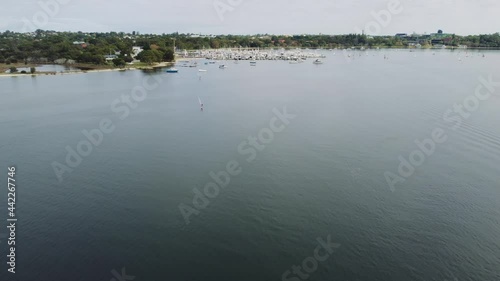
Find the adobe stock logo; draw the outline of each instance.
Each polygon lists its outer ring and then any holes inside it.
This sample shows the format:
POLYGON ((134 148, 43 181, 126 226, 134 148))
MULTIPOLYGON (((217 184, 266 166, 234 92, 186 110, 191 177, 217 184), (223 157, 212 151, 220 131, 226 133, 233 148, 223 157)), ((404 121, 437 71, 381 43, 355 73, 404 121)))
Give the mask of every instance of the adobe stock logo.
MULTIPOLYGON (((109 134, 111 134, 116 128, 115 123, 111 118, 103 117, 100 121, 95 129, 81 131, 83 138, 73 147, 68 144, 65 148, 67 153, 63 163, 53 161, 51 165, 59 182, 63 182, 65 173, 71 173, 82 163, 85 158, 90 156, 94 150, 102 144, 109 134)), ((110 106, 111 111, 116 114, 118 121, 122 121, 128 118, 133 110, 139 107, 142 102, 144 102, 150 92, 158 88, 163 80, 162 76, 157 75, 153 76, 147 76, 142 79, 141 84, 133 88, 129 94, 125 94, 113 101, 110 106), (156 81, 151 81, 152 78, 156 81)))
POLYGON ((403 12, 404 9, 399 0, 389 0, 387 3, 387 7, 377 12, 374 11, 370 12, 373 19, 372 21, 368 21, 361 30, 359 27, 355 27, 355 32, 358 34, 362 34, 364 29, 366 34, 375 35, 380 35, 383 28, 387 27, 391 22, 393 18, 393 15, 397 15, 403 12))
POLYGON ((121 274, 114 269, 110 272, 113 274, 114 278, 111 278, 110 281, 131 281, 135 279, 135 276, 128 275, 127 276, 125 267, 124 266, 121 270, 121 274))
POLYGON ((438 148, 448 141, 449 137, 449 131, 457 131, 465 125, 465 121, 469 119, 473 113, 479 110, 481 105, 493 97, 498 95, 498 90, 500 87, 500 82, 493 81, 493 76, 490 75, 486 78, 481 76, 478 78, 479 82, 475 89, 474 93, 466 97, 458 103, 456 103, 442 115, 442 121, 452 127, 448 128, 442 128, 439 126, 433 129, 430 136, 421 141, 417 139, 414 142, 417 148, 409 153, 408 157, 398 156, 399 165, 396 169, 397 173, 387 171, 383 174, 392 193, 396 190, 396 184, 403 183, 416 173, 418 167, 422 166, 427 160, 437 152, 438 148))
POLYGON ((326 241, 321 238, 317 238, 318 245, 313 252, 313 255, 306 258, 302 261, 301 266, 294 265, 290 269, 285 271, 282 275, 282 281, 298 281, 305 280, 309 279, 311 275, 318 270, 319 264, 326 261, 341 245, 337 243, 332 243, 331 239, 331 235, 328 235, 326 241))
MULTIPOLYGON (((208 173, 211 179, 201 190, 196 187, 192 189, 193 195, 191 203, 186 204, 184 203, 179 203, 179 210, 185 221, 186 225, 191 224, 191 215, 199 216, 202 210, 206 209, 219 195, 224 189, 228 188, 230 184, 236 176, 240 175, 243 171, 243 167, 238 160, 233 160, 226 163, 225 168, 217 173, 213 172, 208 173)), ((281 133, 289 126, 291 121, 296 118, 296 115, 288 113, 286 105, 281 111, 276 108, 272 110, 274 114, 266 127, 261 129, 256 136, 249 136, 247 140, 242 141, 236 148, 240 156, 245 156, 248 163, 254 162, 259 154, 263 152, 275 139, 276 135, 281 133)))
POLYGON ((224 14, 228 12, 232 12, 233 11, 245 1, 241 0, 222 0, 224 1, 219 0, 215 0, 213 3, 214 8, 220 20, 220 21, 224 21, 224 14))
POLYGON ((38 1, 37 3, 40 8, 37 12, 33 14, 31 21, 25 17, 22 18, 23 26, 22 32, 34 31, 38 29, 41 29, 47 25, 50 21, 50 19, 56 17, 59 13, 61 9, 61 5, 67 5, 72 0, 49 0, 45 1, 38 1))

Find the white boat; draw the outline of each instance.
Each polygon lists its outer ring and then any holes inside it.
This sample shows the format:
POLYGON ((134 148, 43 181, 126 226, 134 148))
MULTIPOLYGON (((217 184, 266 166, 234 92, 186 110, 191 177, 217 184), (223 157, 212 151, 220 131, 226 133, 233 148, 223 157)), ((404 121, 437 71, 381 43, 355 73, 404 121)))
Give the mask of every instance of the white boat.
POLYGON ((255 61, 251 61, 250 64, 252 66, 256 66, 257 62, 255 61))
POLYGON ((223 64, 221 65, 219 65, 220 70, 221 69, 223 69, 227 68, 227 66, 223 64))
POLYGON ((203 69, 199 69, 199 72, 207 72, 207 70, 203 69))
POLYGON ((319 64, 323 64, 323 63, 320 59, 316 59, 313 63, 319 65, 319 64))
POLYGON ((297 60, 293 60, 288 63, 290 64, 298 64, 299 62, 297 60))
POLYGON ((169 73, 178 73, 178 69, 174 68, 169 68, 171 69, 167 69, 166 72, 169 73))

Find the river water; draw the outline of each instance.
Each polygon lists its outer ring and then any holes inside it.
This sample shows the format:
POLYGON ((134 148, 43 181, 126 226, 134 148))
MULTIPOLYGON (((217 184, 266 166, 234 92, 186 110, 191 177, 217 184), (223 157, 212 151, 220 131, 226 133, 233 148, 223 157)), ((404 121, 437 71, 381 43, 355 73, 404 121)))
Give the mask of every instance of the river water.
POLYGON ((255 67, 246 61, 226 62, 228 69, 199 63, 208 72, 198 72, 198 68, 179 68, 179 73, 127 71, 48 76, 0 77, 0 162, 3 170, 0 217, 7 219, 7 166, 17 166, 16 275, 7 272, 7 230, 0 227, 1 279, 29 281, 70 280, 112 280, 123 273, 134 280, 260 280, 356 280, 385 281, 500 280, 500 191, 499 187, 500 141, 500 86, 485 81, 499 81, 500 52, 422 50, 414 51, 325 52, 324 64, 259 61, 255 67), (319 240, 340 244, 330 253, 321 248, 320 253, 329 255, 325 261, 311 261, 319 240), (212 188, 210 197, 198 194, 208 185, 212 188), (222 181, 215 188, 212 173, 222 181))

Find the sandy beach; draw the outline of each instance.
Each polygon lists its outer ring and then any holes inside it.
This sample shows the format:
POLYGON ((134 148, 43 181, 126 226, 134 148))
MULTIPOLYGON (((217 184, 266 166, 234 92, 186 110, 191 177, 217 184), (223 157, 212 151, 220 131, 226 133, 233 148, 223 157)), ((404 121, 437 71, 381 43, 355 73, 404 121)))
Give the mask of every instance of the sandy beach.
POLYGON ((61 75, 82 74, 89 73, 108 72, 125 71, 148 70, 152 70, 158 68, 166 67, 174 65, 176 63, 168 62, 161 63, 149 66, 138 66, 128 65, 127 67, 123 68, 96 69, 88 70, 65 71, 63 72, 36 72, 32 74, 30 73, 0 73, 0 77, 24 77, 47 76, 61 75))

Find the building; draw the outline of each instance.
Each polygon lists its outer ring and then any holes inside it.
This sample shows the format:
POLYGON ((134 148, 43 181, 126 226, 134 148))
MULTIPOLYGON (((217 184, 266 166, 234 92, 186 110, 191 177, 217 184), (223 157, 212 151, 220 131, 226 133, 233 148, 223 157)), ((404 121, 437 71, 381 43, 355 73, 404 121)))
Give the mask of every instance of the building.
POLYGON ((134 58, 140 53, 143 51, 143 48, 138 46, 133 46, 132 49, 132 58, 134 58))
POLYGON ((111 61, 119 57, 116 55, 104 55, 105 60, 107 61, 111 61))
POLYGON ((74 44, 72 45, 77 45, 82 48, 86 48, 88 46, 85 42, 81 41, 76 41, 72 43, 74 44))

